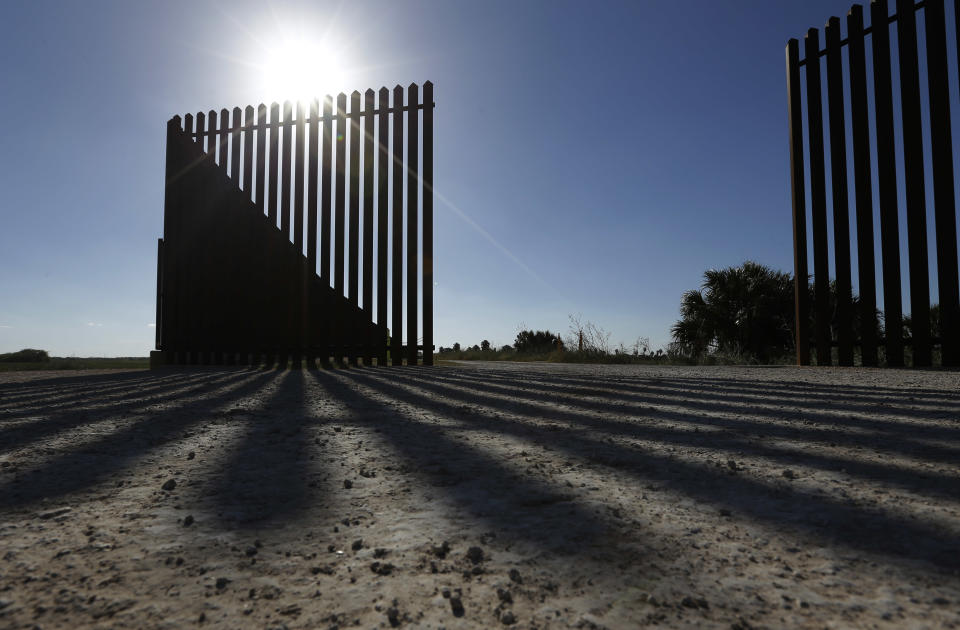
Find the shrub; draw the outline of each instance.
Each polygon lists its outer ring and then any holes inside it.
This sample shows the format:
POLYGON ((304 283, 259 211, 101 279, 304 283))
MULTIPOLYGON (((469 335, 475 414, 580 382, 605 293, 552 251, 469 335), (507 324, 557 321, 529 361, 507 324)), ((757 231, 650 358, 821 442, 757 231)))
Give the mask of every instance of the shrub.
POLYGON ((24 349, 12 353, 0 354, 0 362, 21 363, 45 363, 51 361, 47 351, 38 349, 24 349))

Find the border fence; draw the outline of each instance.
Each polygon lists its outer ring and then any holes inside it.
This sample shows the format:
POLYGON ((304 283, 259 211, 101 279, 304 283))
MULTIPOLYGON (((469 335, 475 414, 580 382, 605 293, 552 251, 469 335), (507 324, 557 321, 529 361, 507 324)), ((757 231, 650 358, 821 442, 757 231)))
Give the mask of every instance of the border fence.
MULTIPOLYGON (((857 347, 862 365, 879 366, 882 353, 886 366, 903 366, 908 346, 914 366, 931 366, 938 347, 942 366, 960 366, 960 292, 958 288, 957 226, 947 28, 944 0, 896 0, 894 14, 890 15, 887 0, 872 0, 869 5, 870 25, 865 27, 863 7, 855 3, 846 16, 846 37, 841 34, 841 19, 831 16, 824 29, 824 49, 817 29, 811 27, 804 38, 802 57, 798 40, 790 39, 786 48, 794 249, 796 345, 798 365, 811 364, 811 329, 816 364, 831 365, 835 346, 839 365, 854 365, 857 347), (931 278, 928 245, 928 200, 932 207, 939 317, 931 318, 931 278), (909 304, 909 320, 904 315, 901 270, 901 205, 905 210, 909 304), (835 286, 830 281, 827 163, 829 168, 835 286), (813 262, 813 292, 808 289, 808 209, 810 215, 813 262), (851 250, 855 241, 859 300, 853 298, 851 250), (853 180, 854 230, 852 235, 848 178, 853 180), (877 265, 882 285, 882 318, 877 306, 877 265), (875 223, 879 223, 879 262, 875 256, 875 223), (824 137, 824 98, 828 124, 824 137)), ((960 13, 954 1, 954 34, 960 32, 960 13)))
POLYGON ((425 82, 421 100, 417 84, 374 91, 346 93, 311 102, 307 112, 302 103, 214 110, 172 118, 168 124, 163 238, 159 239, 156 348, 153 364, 277 364, 338 361, 401 365, 433 362, 433 83, 425 82))

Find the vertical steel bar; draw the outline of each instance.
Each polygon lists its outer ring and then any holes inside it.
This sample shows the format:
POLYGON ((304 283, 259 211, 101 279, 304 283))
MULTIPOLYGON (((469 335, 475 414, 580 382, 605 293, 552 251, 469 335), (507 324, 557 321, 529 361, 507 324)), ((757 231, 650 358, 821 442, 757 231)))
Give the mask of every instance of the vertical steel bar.
POLYGON ((161 336, 162 350, 180 355, 184 349, 182 344, 183 332, 181 324, 180 277, 180 268, 179 251, 180 247, 179 204, 174 183, 174 175, 181 167, 177 159, 178 152, 177 145, 181 131, 181 120, 179 116, 175 116, 167 122, 163 232, 164 236, 163 276, 164 280, 163 302, 163 310, 160 321, 156 322, 158 327, 162 326, 161 336))
POLYGON ((404 95, 402 86, 398 85, 394 87, 393 102, 393 163, 392 184, 393 188, 392 213, 392 282, 391 301, 392 313, 391 336, 391 364, 401 366, 403 362, 402 349, 402 305, 403 295, 402 291, 403 247, 403 182, 404 178, 403 157, 403 140, 404 136, 403 115, 404 95))
POLYGON ((253 199, 253 144, 254 108, 249 105, 244 109, 243 150, 243 190, 245 198, 251 200, 253 199))
POLYGON ((860 335, 861 361, 864 366, 878 366, 877 344, 876 281, 874 247, 873 216, 869 122, 866 77, 863 7, 855 4, 847 14, 850 87, 852 145, 856 207, 857 250, 860 304, 860 335))
POLYGON ((256 160, 256 205, 262 215, 265 211, 265 196, 266 138, 267 110, 265 105, 262 103, 258 106, 257 113, 257 123, 256 160))
POLYGON ((201 152, 205 152, 205 137, 204 133, 206 130, 206 116, 204 112, 198 112, 196 115, 196 133, 195 140, 201 152))
POLYGON ((345 160, 346 132, 345 125, 346 95, 341 93, 337 96, 336 107, 336 179, 335 202, 335 241, 334 264, 335 270, 334 277, 336 294, 340 296, 345 296, 345 239, 346 235, 345 224, 345 160))
MULTIPOLYGON (((363 146, 363 243, 362 300, 364 312, 368 321, 373 321, 373 275, 374 191, 373 187, 375 100, 375 92, 369 88, 364 95, 363 146)), ((369 360, 370 356, 366 355, 365 360, 369 360)))
POLYGON ((416 83, 411 83, 408 87, 407 136, 407 238, 407 365, 416 365, 418 360, 417 312, 418 308, 418 259, 418 233, 419 229, 418 212, 418 190, 419 186, 418 161, 418 150, 419 136, 418 123, 419 113, 416 106, 419 102, 419 91, 416 83))
POLYGON ((270 108, 270 138, 269 161, 269 189, 270 193, 268 203, 268 216, 270 225, 276 227, 277 223, 278 185, 279 155, 280 115, 279 103, 273 102, 270 108))
POLYGON ((426 81, 423 87, 423 94, 422 177, 423 244, 422 328, 423 332, 423 365, 433 365, 433 230, 433 125, 434 87, 432 82, 426 81))
POLYGON ((233 181, 234 186, 238 188, 241 186, 241 173, 240 169, 241 159, 241 143, 240 134, 242 125, 241 118, 242 113, 240 107, 234 107, 232 111, 230 149, 231 153, 230 158, 230 176, 233 181))
POLYGON ((296 276, 297 287, 295 292, 297 308, 294 317, 295 348, 291 356, 294 367, 300 369, 302 358, 301 353, 304 348, 306 321, 306 283, 307 279, 303 273, 303 265, 299 263, 304 251, 304 200, 306 145, 304 111, 302 103, 297 100, 296 107, 296 133, 294 167, 294 191, 293 226, 294 244, 297 260, 296 267, 296 276))
POLYGON ((304 235, 304 178, 305 172, 304 165, 306 140, 305 136, 304 113, 302 103, 298 101, 296 107, 296 133, 294 169, 294 179, 295 183, 294 194, 293 227, 295 248, 298 254, 303 255, 304 235))
POLYGON ((825 28, 825 37, 827 49, 827 89, 829 112, 829 126, 835 266, 837 297, 837 317, 838 363, 842 366, 852 366, 854 362, 852 292, 848 193, 846 160, 846 135, 839 17, 831 17, 825 28))
MULTIPOLYGON (((960 292, 958 288, 958 262, 955 203, 948 74, 944 8, 943 0, 927 0, 924 19, 925 23, 931 138, 934 210, 935 215, 942 366, 953 367, 960 365, 960 329, 957 325, 960 320, 960 292)), ((955 13, 960 21, 960 12, 955 13)))
POLYGON ((218 162, 220 167, 225 173, 228 172, 228 155, 230 127, 230 113, 226 108, 222 108, 220 114, 219 155, 218 162))
POLYGON ((809 340, 809 305, 805 184, 805 174, 803 152, 803 133, 801 87, 799 59, 799 42, 795 39, 789 39, 786 49, 786 62, 789 124, 790 130, 789 144, 790 156, 794 259, 795 327, 797 359, 797 364, 802 366, 810 364, 809 340))
POLYGON ((913 0, 896 0, 898 17, 897 24, 905 182, 905 195, 907 220, 913 353, 913 366, 931 366, 930 327, 930 303, 923 150, 916 26, 916 18, 913 0))
POLYGON ((217 137, 217 121, 218 123, 216 110, 210 110, 207 116, 208 126, 208 143, 209 141, 208 149, 211 164, 217 164, 218 151, 219 143, 217 137))
MULTIPOLYGON (((388 243, 389 191, 388 185, 390 161, 389 144, 389 90, 385 86, 379 90, 378 141, 377 170, 378 188, 377 211, 378 232, 377 237, 377 324, 382 327, 387 327, 388 243)), ((378 365, 382 366, 386 365, 386 339, 381 339, 378 348, 378 365)))
POLYGON ((331 196, 332 178, 331 148, 332 106, 332 100, 330 96, 325 96, 323 104, 322 164, 321 189, 320 244, 320 275, 326 286, 330 286, 331 196))
POLYGON ((285 101, 283 105, 283 141, 281 175, 281 194, 280 213, 281 231, 285 239, 289 240, 291 236, 290 227, 291 161, 293 152, 292 147, 292 107, 290 101, 285 101))
POLYGON ((319 106, 318 101, 313 99, 310 106, 309 137, 308 191, 307 196, 307 254, 310 269, 312 274, 316 274, 317 266, 317 244, 318 168, 319 106))
POLYGON ((882 266, 886 347, 887 366, 899 367, 904 365, 902 330, 902 298, 900 265, 893 108, 888 17, 888 8, 886 0, 872 0, 870 7, 871 12, 875 118, 877 147, 878 191, 878 203, 880 211, 882 266))
POLYGON ((814 265, 815 305, 815 337, 817 357, 817 365, 831 365, 831 320, 828 249, 828 228, 826 212, 826 203, 821 87, 819 52, 819 34, 817 29, 810 28, 805 37, 808 131, 809 136, 810 184, 814 265))
POLYGON ((359 306, 359 230, 360 216, 359 212, 360 160, 360 94, 357 90, 351 94, 350 102, 349 125, 350 140, 349 145, 349 167, 350 171, 349 190, 349 300, 355 306, 359 306))

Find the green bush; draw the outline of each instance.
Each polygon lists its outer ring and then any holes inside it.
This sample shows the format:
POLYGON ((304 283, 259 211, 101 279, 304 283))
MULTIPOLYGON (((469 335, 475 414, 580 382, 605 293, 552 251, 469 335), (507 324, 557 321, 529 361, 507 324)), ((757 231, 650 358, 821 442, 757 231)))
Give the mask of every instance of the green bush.
POLYGON ((0 362, 11 363, 46 363, 51 361, 47 351, 38 349, 23 349, 19 351, 11 353, 0 354, 0 362))

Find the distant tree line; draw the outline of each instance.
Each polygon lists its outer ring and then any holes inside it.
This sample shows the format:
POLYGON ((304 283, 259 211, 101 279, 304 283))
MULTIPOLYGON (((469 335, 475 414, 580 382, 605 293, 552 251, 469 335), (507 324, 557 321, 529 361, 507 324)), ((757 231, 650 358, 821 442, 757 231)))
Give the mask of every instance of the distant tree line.
POLYGON ((0 354, 0 362, 11 363, 45 363, 51 361, 47 351, 38 349, 28 349, 19 350, 15 352, 0 354))

